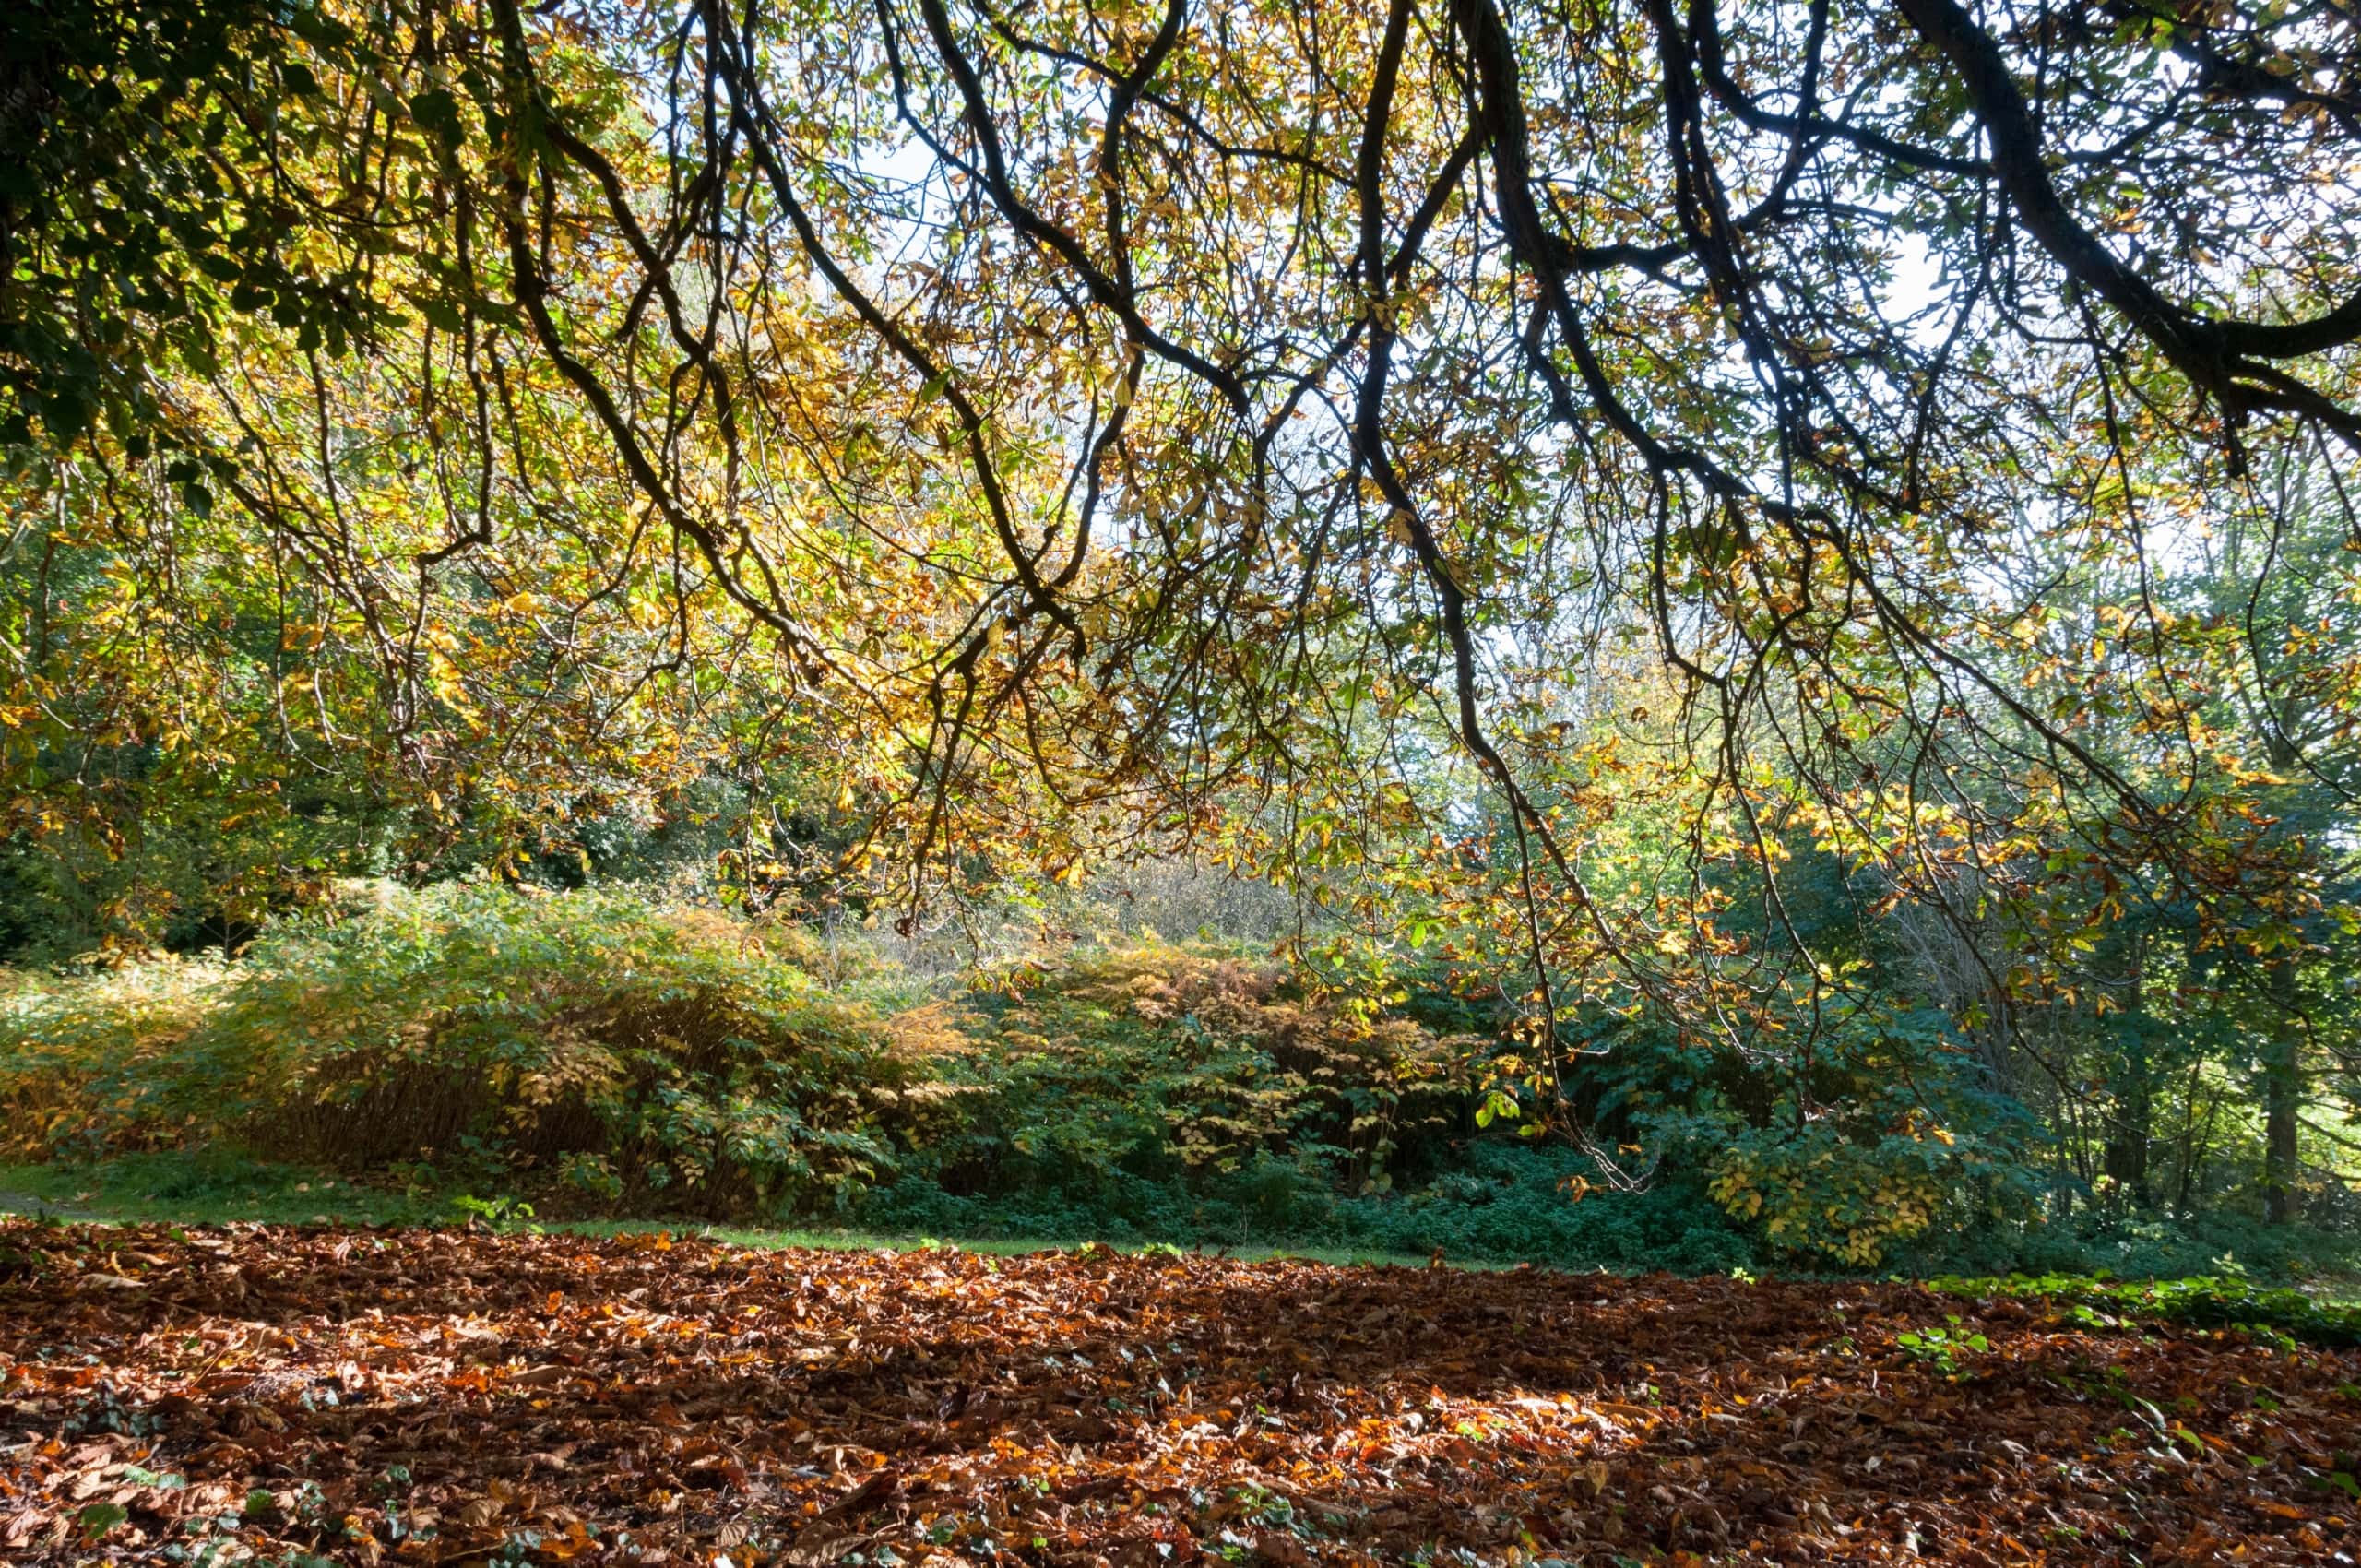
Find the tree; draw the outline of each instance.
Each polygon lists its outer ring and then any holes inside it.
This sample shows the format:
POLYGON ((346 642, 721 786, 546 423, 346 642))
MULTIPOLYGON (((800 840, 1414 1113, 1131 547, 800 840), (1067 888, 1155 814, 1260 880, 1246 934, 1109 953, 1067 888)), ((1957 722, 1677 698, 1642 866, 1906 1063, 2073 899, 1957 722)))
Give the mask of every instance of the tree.
MULTIPOLYGON (((2275 774, 2211 717, 2189 626, 2146 591, 2104 624, 2111 659, 2067 647, 2050 600, 2068 568, 2147 584, 2218 514, 2277 515, 2272 477, 2301 465, 2337 526, 2354 530, 2361 30, 2342 4, 1990 6, 1394 0, 1381 12, 1297 5, 637 4, 573 13, 469 0, 277 23, 201 6, 189 30, 277 71, 130 137, 102 89, 181 70, 152 50, 50 53, 67 160, 115 136, 126 167, 233 170, 149 185, 191 267, 292 267, 228 297, 126 295, 127 342, 171 341, 177 311, 236 324, 241 365, 144 353, 98 382, 113 421, 89 436, 24 385, 31 491, 91 469, 120 517, 157 507, 135 475, 178 475, 336 600, 377 671, 387 775, 425 794, 433 752, 409 740, 438 667, 512 666, 431 634, 492 601, 469 579, 517 532, 552 549, 501 588, 547 594, 562 624, 625 599, 635 634, 589 684, 707 698, 699 671, 728 661, 741 714, 794 715, 872 829, 843 861, 917 907, 939 882, 1015 861, 1070 869, 1105 837, 1193 836, 1312 796, 1431 851, 1431 877, 1513 897, 1480 912, 1522 950, 1541 1078, 1555 1077, 1561 1024, 1610 980, 1716 1039, 1845 989, 1786 902, 1786 840, 1814 833, 1965 928, 1987 896, 2066 944, 2101 873, 2160 878, 2209 928, 2246 920, 2310 875, 2248 811, 2275 774), (1605 882, 1584 837, 1616 833, 1611 747, 1655 724, 1684 874, 1605 882), (343 398, 433 484, 409 533, 341 506, 343 398), (409 366, 398 384, 324 364, 373 333, 409 366), (1619 678, 1660 681, 1672 717, 1619 714, 1619 678), (1468 849, 1479 790, 1497 833, 1468 849)), ((15 223, 9 319, 66 321, 90 271, 15 258, 71 254, 104 220, 61 206, 15 223)), ((720 724, 708 756, 774 744, 720 724)), ((44 11, 42 38, 75 37, 72 8, 44 11)), ((1301 859, 1287 826, 1267 863, 1301 859)))

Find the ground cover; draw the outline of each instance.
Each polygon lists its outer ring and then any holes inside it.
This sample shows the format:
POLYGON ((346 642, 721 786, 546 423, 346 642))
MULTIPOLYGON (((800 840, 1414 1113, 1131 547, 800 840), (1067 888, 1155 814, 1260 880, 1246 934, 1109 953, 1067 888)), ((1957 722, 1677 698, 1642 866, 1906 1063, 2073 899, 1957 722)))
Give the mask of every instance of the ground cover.
POLYGON ((2332 1561, 2352 1548, 2361 1351, 2255 1331, 2110 1320, 2035 1296, 1961 1300, 1910 1286, 1332 1266, 1171 1253, 754 1251, 682 1238, 411 1229, 44 1226, 0 1225, 0 1548, 18 1561, 471 1562, 939 1563, 1821 1562, 2332 1561))

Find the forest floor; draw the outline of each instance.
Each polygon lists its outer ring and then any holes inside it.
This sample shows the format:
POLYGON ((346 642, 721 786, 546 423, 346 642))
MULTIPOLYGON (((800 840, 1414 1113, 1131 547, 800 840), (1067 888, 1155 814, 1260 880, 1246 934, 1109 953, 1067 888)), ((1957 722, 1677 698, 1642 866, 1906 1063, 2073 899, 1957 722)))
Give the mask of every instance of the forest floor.
POLYGON ((1358 1267, 1164 1253, 758 1251, 668 1235, 531 1235, 453 1229, 112 1227, 0 1221, 0 1555, 16 1562, 524 1563, 832 1564, 1310 1562, 2350 1562, 2361 1537, 2352 1448, 2361 1442, 2361 1350, 2301 1345, 2275 1334, 2094 1324, 2021 1299, 1968 1303, 1910 1286, 1358 1267))

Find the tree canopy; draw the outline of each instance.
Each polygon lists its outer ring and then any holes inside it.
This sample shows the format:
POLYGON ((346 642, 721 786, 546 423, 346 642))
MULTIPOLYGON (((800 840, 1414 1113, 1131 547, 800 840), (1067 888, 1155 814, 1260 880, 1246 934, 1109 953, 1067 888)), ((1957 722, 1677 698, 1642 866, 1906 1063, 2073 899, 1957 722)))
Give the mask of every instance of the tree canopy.
POLYGON ((1857 954, 1808 885, 1916 946, 1956 1020, 2029 1050, 2028 1009, 2136 1007, 2152 943, 2240 958, 2288 1083, 2353 1073, 2324 956, 2351 927, 2361 616, 2361 15, 2343 3, 1647 0, 959 4, 298 4, 28 0, 0 58, 0 435, 11 452, 5 703, 11 826, 133 940, 186 891, 99 873, 143 842, 201 842, 209 898, 259 910, 342 871, 597 852, 587 824, 728 792, 722 863, 748 902, 849 900, 907 922, 977 889, 1081 876, 1111 853, 1180 845, 1293 886, 1314 909, 1303 946, 1364 965, 1433 933, 1495 977, 1533 1049, 1517 1069, 1546 1094, 1640 1007, 1743 1055, 1816 1038, 1860 1001, 1857 954))

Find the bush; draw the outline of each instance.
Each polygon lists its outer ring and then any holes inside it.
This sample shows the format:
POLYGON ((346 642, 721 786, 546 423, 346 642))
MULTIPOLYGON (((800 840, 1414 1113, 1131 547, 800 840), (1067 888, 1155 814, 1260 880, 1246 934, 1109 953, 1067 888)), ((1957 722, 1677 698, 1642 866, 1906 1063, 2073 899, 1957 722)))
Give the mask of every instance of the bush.
POLYGON ((1693 1174, 1731 1219, 1755 1229, 1766 1247, 1809 1265, 1868 1267, 1928 1236, 2008 1229, 2033 1215, 2043 1182, 2025 1158, 2035 1133, 2021 1105, 1980 1087, 1968 1052, 1940 1013, 1830 1002, 1813 1031, 1762 1031, 1748 1039, 1746 1051, 1704 1050, 1661 1025, 1618 1026, 1608 1055, 1579 1075, 1597 1125, 1658 1153, 1665 1170, 1693 1174))
POLYGON ((1442 1250, 1448 1257, 1475 1261, 1526 1259, 1569 1268, 1601 1267, 1619 1272, 1664 1269, 1691 1273, 1719 1273, 1757 1262, 1755 1250, 1724 1213, 1692 1182, 1669 1178, 1639 1194, 1596 1190, 1578 1201, 1568 1194, 1572 1180, 1596 1174, 1586 1158, 1563 1148, 1490 1140, 1471 1142, 1459 1151, 1458 1169, 1418 1190, 1391 1201, 1365 1199, 1345 1206, 1338 1218, 1341 1240, 1408 1254, 1442 1250))
POLYGON ((345 1170, 487 1181, 514 1177, 567 1190, 585 1206, 687 1202, 714 1213, 800 1207, 850 1191, 891 1162, 880 1127, 908 1078, 874 1014, 826 994, 792 952, 768 952, 749 927, 607 891, 529 897, 481 885, 451 885, 422 895, 379 890, 361 906, 275 927, 233 966, 144 964, 18 995, 0 1020, 0 1086, 28 1153, 57 1154, 222 1140, 345 1170))
POLYGON ((976 995, 953 1026, 956 1044, 935 1058, 946 1079, 966 1090, 958 1121, 921 1152, 922 1166, 954 1196, 1026 1197, 1036 1205, 1074 1203, 1138 1224, 1165 1187, 1176 1200, 1252 1211, 1274 1226, 1298 1226, 1335 1190, 1384 1191, 1406 1146, 1428 1144, 1458 1123, 1465 1098, 1456 1049, 1404 1020, 1368 1017, 1364 1009, 1296 992, 1279 971, 1229 958, 1153 945, 1083 956, 1056 970, 1032 967, 976 995))
POLYGON ((696 1211, 717 1218, 827 1214, 889 1231, 1232 1244, 1268 1241, 1568 1266, 1719 1272, 1776 1261, 1944 1272, 2296 1273, 2308 1256, 2282 1233, 2209 1238, 2177 1227, 2119 1222, 2103 1234, 2030 1229, 2018 1112, 1974 1094, 1949 1035, 1920 1015, 1847 1014, 1820 1041, 1809 1073, 1774 1053, 1735 1064, 1684 1047, 1667 1032, 1625 1028, 1574 1081, 1593 1127, 1664 1155, 1650 1190, 1572 1196, 1602 1172, 1574 1149, 1477 1123, 1489 1068, 1466 1008, 1426 1003, 1430 1028, 1354 997, 1308 992, 1271 966, 1155 944, 1024 966, 973 992, 886 1013, 891 974, 849 972, 801 934, 604 890, 534 895, 474 884, 415 894, 372 887, 335 909, 274 926, 236 961, 167 960, 0 986, 0 1155, 30 1159, 236 1148, 429 1190, 524 1191, 544 1213, 696 1211))
POLYGON ((2304 1226, 2263 1227, 2225 1216, 2094 1216, 2086 1213, 2075 1219, 1930 1235, 1892 1254, 1887 1263, 1912 1275, 2077 1277, 2155 1279, 2228 1275, 2290 1280, 2361 1277, 2361 1238, 2304 1226))
POLYGON ((19 973, 0 995, 0 1155, 34 1160, 154 1148, 178 1142, 185 1129, 165 1117, 149 1095, 154 1081, 177 1074, 179 1054, 227 991, 229 972, 218 959, 168 957, 109 970, 84 970, 48 981, 19 973))

